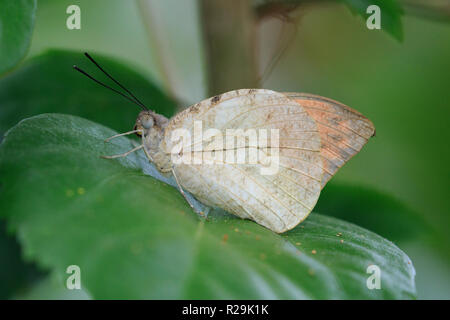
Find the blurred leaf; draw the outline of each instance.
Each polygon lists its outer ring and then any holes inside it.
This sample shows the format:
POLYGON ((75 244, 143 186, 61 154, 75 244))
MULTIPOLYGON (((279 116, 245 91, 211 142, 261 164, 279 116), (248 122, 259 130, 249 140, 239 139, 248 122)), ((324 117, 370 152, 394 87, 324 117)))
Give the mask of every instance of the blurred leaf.
POLYGON ((18 293, 37 279, 43 275, 33 264, 27 263, 22 260, 20 247, 16 240, 6 232, 6 224, 4 220, 0 220, 0 262, 1 260, 0 269, 0 299, 6 299, 11 298, 12 295, 18 293))
MULTIPOLYGON (((403 242, 402 246, 410 256, 414 257, 414 265, 417 271, 416 279, 415 277, 418 299, 427 299, 450 300, 450 286, 445 284, 450 284, 450 265, 449 260, 442 255, 442 250, 437 250, 435 246, 431 246, 423 243, 422 241, 418 240, 419 241, 403 242)), ((449 251, 448 245, 445 250, 449 251)))
POLYGON ((398 0, 339 0, 344 2, 350 9, 352 11, 362 16, 365 22, 369 16, 366 12, 367 8, 371 5, 376 5, 380 8, 381 14, 381 29, 387 32, 400 41, 404 40, 403 39, 403 30, 402 26, 401 17, 403 14, 403 10, 398 0))
POLYGON ((406 12, 415 15, 419 17, 426 18, 435 21, 450 22, 450 1, 446 0, 429 0, 425 1, 421 0, 399 0, 406 12))
POLYGON ((14 67, 25 55, 29 47, 31 40, 34 24, 36 8, 36 0, 16 0, 12 1, 4 0, 0 0, 0 74, 14 67))
POLYGON ((417 213, 395 198, 385 193, 367 187, 330 182, 323 190, 316 206, 315 211, 357 224, 393 241, 398 241, 411 239, 424 238, 430 236, 434 231, 428 223, 417 213))
POLYGON ((36 260, 40 265, 64 277, 67 265, 75 264, 81 267, 82 287, 94 298, 176 298, 199 299, 238 298, 244 299, 277 298, 295 299, 300 298, 342 299, 347 298, 415 298, 414 269, 408 257, 392 243, 373 233, 349 223, 313 213, 302 225, 282 235, 278 235, 250 221, 239 219, 216 209, 207 220, 199 220, 176 189, 141 172, 148 163, 143 154, 135 153, 126 158, 112 161, 99 158, 100 154, 116 154, 132 148, 131 140, 121 137, 111 143, 103 143, 104 138, 113 135, 114 131, 81 118, 66 115, 46 114, 24 120, 7 133, 0 148, 0 173, 4 187, 0 195, 0 213, 8 219, 10 227, 15 230, 28 258, 36 260), (367 266, 377 264, 382 270, 382 290, 367 290, 367 266))
POLYGON ((254 0, 253 3, 259 17, 278 15, 286 16, 289 12, 294 10, 303 4, 317 4, 327 2, 335 2, 339 1, 344 3, 349 7, 352 12, 362 16, 365 22, 370 15, 365 12, 370 5, 376 5, 380 7, 381 13, 381 29, 387 32, 401 42, 403 38, 403 32, 401 18, 403 11, 402 7, 399 3, 399 0, 254 0))
MULTIPOLYGON (((50 51, 38 57, 34 58, 17 71, 0 80, 0 135, 22 119, 37 114, 51 112, 67 113, 81 116, 98 122, 122 132, 132 130, 137 115, 141 111, 139 107, 129 102, 119 95, 95 83, 76 71, 71 67, 75 64, 96 78, 116 88, 117 86, 96 68, 81 52, 59 51, 50 51)), ((118 62, 92 53, 92 55, 100 65, 140 99, 147 107, 170 117, 177 106, 156 86, 139 74, 118 62)))

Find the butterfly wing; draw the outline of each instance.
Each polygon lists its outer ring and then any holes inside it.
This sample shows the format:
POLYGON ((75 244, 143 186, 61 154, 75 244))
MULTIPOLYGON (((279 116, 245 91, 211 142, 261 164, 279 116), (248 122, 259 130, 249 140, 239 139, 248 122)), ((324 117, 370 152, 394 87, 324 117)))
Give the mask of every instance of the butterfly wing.
MULTIPOLYGON (((206 152, 193 152, 191 163, 174 163, 174 169, 181 185, 205 204, 222 208, 243 218, 250 219, 276 232, 283 232, 292 228, 305 219, 316 203, 320 193, 323 172, 320 151, 321 144, 319 132, 316 123, 300 104, 284 95, 273 91, 260 89, 241 89, 210 98, 188 108, 171 119, 165 130, 165 137, 161 146, 163 151, 179 157, 187 152, 195 151, 195 145, 202 144, 204 150, 214 150, 214 158, 209 153, 209 163, 194 163, 206 152), (272 133, 271 129, 278 129, 279 141, 278 169, 275 174, 262 174, 260 169, 268 163, 237 163, 229 161, 224 154, 222 159, 215 157, 219 152, 228 150, 226 143, 215 143, 219 140, 203 142, 195 137, 189 149, 185 143, 182 150, 173 151, 175 146, 170 135, 178 129, 185 129, 193 136, 196 121, 201 121, 203 132, 214 127, 226 135, 226 129, 255 129, 258 133, 261 128, 272 133)), ((244 148, 250 150, 252 146, 246 141, 244 148)))
POLYGON ((321 138, 321 156, 323 160, 323 165, 324 173, 322 179, 322 188, 336 172, 341 167, 352 157, 360 151, 361 149, 375 133, 375 128, 371 121, 355 110, 345 105, 331 99, 315 95, 303 93, 283 93, 287 96, 300 104, 305 110, 316 122, 321 138))

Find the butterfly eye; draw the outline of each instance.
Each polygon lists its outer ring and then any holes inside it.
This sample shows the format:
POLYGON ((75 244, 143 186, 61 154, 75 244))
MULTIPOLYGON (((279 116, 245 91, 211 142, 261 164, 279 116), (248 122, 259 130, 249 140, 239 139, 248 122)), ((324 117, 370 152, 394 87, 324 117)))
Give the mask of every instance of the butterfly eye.
POLYGON ((147 120, 142 121, 142 126, 146 129, 148 129, 153 126, 153 118, 149 117, 151 118, 145 119, 147 120))

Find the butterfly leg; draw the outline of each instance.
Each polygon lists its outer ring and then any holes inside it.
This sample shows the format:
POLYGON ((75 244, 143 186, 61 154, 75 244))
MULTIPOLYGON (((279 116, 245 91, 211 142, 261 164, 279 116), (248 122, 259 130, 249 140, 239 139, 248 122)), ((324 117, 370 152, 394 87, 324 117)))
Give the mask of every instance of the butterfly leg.
POLYGON ((139 143, 137 141, 133 140, 130 141, 133 146, 134 147, 140 146, 139 145, 139 143))
POLYGON ((106 142, 108 142, 113 139, 121 136, 129 135, 135 133, 141 133, 142 135, 142 130, 131 130, 133 131, 129 131, 124 133, 114 135, 104 140, 106 142))
POLYGON ((206 213, 200 210, 199 210, 194 206, 185 193, 179 181, 175 172, 172 167, 171 171, 175 179, 177 185, 180 192, 187 202, 194 212, 195 212, 202 217, 206 218, 207 216, 207 211, 206 213))
POLYGON ((144 145, 140 145, 124 153, 116 155, 106 156, 102 155, 101 157, 107 159, 113 159, 123 157, 125 157, 134 152, 144 147, 142 146, 144 145))

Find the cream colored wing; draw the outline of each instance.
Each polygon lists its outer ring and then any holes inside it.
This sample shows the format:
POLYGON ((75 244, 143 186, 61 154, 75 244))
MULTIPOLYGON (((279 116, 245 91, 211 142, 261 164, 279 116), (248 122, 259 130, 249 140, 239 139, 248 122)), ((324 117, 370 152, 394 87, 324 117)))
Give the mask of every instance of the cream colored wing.
POLYGON ((315 122, 298 103, 282 94, 273 91, 260 89, 242 89, 225 93, 203 101, 190 107, 172 118, 165 130, 165 137, 161 145, 162 151, 172 154, 174 162, 179 162, 180 158, 188 154, 192 155, 191 162, 174 164, 174 169, 182 187, 190 192, 205 204, 222 208, 243 218, 250 219, 276 232, 283 232, 291 229, 306 218, 315 205, 320 194, 323 171, 320 153, 320 136, 315 122), (272 138, 272 132, 278 132, 279 140, 279 148, 265 150, 263 144, 255 145, 245 138, 245 143, 232 147, 225 142, 228 133, 226 129, 243 129, 242 136, 250 132, 257 132, 260 138, 265 130, 270 144, 277 139, 275 134, 272 138), (179 140, 172 141, 173 134, 183 128, 190 133, 193 143, 185 143, 182 150, 175 148, 179 140), (246 163, 237 163, 226 157, 226 152, 242 150, 246 150, 246 163), (262 174, 262 168, 267 168, 269 164, 268 159, 274 159, 278 149, 278 170, 271 174, 262 174), (202 125, 202 132, 216 132, 211 139, 194 138, 194 132, 198 132, 199 120, 202 125), (257 149, 260 157, 257 162, 250 163, 250 151, 257 149), (224 142, 220 144, 220 135, 221 131, 224 142), (197 149, 201 144, 202 152, 197 149))
POLYGON ((360 151, 362 147, 366 144, 369 138, 375 135, 375 128, 371 121, 355 110, 334 100, 315 95, 303 93, 284 93, 285 95, 299 103, 316 122, 321 138, 321 155, 323 162, 324 174, 322 180, 322 188, 336 172, 341 167, 352 157, 360 151))

